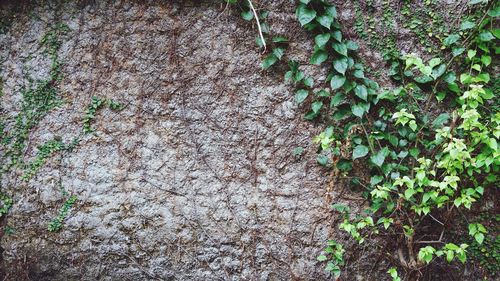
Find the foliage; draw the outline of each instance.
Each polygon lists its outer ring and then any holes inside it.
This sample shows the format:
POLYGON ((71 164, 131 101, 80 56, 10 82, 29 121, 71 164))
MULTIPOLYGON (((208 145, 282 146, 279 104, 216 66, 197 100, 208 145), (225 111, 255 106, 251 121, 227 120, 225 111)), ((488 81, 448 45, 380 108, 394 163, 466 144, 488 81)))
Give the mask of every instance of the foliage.
POLYGON ((104 99, 94 96, 93 95, 90 105, 87 107, 83 121, 83 132, 86 134, 92 133, 94 130, 91 126, 92 121, 95 119, 97 111, 106 105, 111 109, 114 110, 121 110, 123 106, 119 103, 110 99, 104 99))
MULTIPOLYGON (((492 55, 499 52, 496 43, 498 31, 490 24, 497 15, 498 6, 489 5, 479 21, 461 23, 462 32, 443 38, 444 51, 449 51, 450 56, 436 57, 426 61, 414 54, 400 56, 394 51, 393 74, 399 76, 400 85, 392 89, 379 89, 378 84, 365 76, 364 68, 355 54, 359 45, 343 38, 334 6, 323 0, 300 0, 296 12, 297 18, 303 28, 313 33, 315 46, 309 63, 319 65, 328 61, 333 66, 328 79, 331 88, 321 89, 321 94, 311 95, 309 89, 299 88, 294 99, 300 104, 310 100, 311 109, 306 115, 306 119, 314 119, 322 113, 331 125, 314 139, 321 152, 318 163, 347 173, 358 160, 368 159, 366 167, 372 176, 364 184, 358 180, 366 188, 364 195, 370 201, 369 216, 351 218, 348 214, 339 226, 361 244, 369 234, 382 235, 393 238, 399 253, 398 265, 411 275, 441 256, 449 262, 456 260, 465 263, 468 244, 440 241, 455 212, 467 210, 497 181, 500 159, 497 142, 500 135, 500 115, 487 109, 494 102, 495 92, 491 89, 489 67, 492 63, 492 55), (438 248, 416 242, 433 235, 443 246, 438 248), (444 226, 436 233, 424 229, 436 222, 444 226), (455 68, 452 63, 459 60, 455 68)), ((483 242, 487 229, 479 223, 471 223, 468 232, 479 244, 483 242)), ((298 72, 298 64, 294 62, 286 77, 293 79, 298 72)), ((397 271, 389 270, 393 280, 398 280, 397 271)), ((301 81, 303 75, 299 73, 297 81, 301 81)), ((323 254, 321 260, 326 260, 323 254)))
POLYGON ((50 222, 48 226, 48 230, 51 232, 55 232, 59 231, 62 227, 62 224, 64 220, 67 216, 70 210, 78 198, 75 195, 71 196, 67 199, 62 207, 59 211, 58 215, 50 222))

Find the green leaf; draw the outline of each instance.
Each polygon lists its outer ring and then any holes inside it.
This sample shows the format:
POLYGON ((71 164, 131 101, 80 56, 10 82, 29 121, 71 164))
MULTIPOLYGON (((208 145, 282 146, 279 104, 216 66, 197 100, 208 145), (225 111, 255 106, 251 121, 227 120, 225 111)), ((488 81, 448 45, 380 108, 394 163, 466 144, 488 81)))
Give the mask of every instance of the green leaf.
POLYGON ((316 12, 317 11, 308 9, 305 5, 299 5, 299 6, 296 11, 296 15, 301 25, 303 26, 309 23, 316 18, 316 12))
POLYGON ((310 60, 310 63, 315 65, 319 65, 328 59, 328 54, 326 51, 319 49, 315 51, 310 60))
POLYGON ((347 41, 346 42, 346 46, 348 50, 352 50, 355 51, 359 49, 359 45, 356 42, 349 40, 347 41))
POLYGON ((304 89, 301 89, 297 91, 295 97, 295 101, 299 104, 303 102, 307 97, 309 94, 309 92, 308 91, 304 89))
POLYGON ((431 77, 435 80, 444 74, 446 70, 446 65, 444 64, 442 64, 438 67, 433 69, 431 75, 431 77))
POLYGON ((318 17, 317 16, 316 21, 319 23, 323 26, 328 29, 330 29, 333 22, 333 18, 331 16, 327 15, 323 15, 318 17))
POLYGON ((337 16, 337 12, 335 7, 331 5, 325 8, 325 13, 333 18, 336 18, 337 16))
POLYGON ((343 43, 333 43, 332 45, 335 51, 340 54, 346 56, 347 56, 347 48, 345 44, 343 43))
POLYGON ((332 31, 332 36, 336 41, 341 42, 342 40, 342 35, 341 31, 337 30, 333 32, 332 31))
POLYGON ((482 55, 481 57, 481 61, 485 66, 489 66, 491 64, 492 60, 492 58, 490 56, 486 55, 482 55))
POLYGON ((368 94, 367 89, 365 85, 357 85, 354 89, 355 95, 360 98, 364 100, 365 101, 367 101, 368 94))
POLYGON ((324 155, 319 155, 316 160, 317 160, 318 163, 322 166, 327 166, 328 164, 329 158, 324 155))
POLYGON ((274 54, 270 54, 263 60, 261 66, 263 69, 267 69, 277 62, 278 61, 278 57, 274 54))
POLYGON ((354 149, 352 155, 352 159, 354 160, 358 158, 361 158, 367 155, 369 151, 368 147, 363 145, 357 145, 354 149))
POLYGON ((317 257, 317 260, 321 262, 322 262, 327 260, 327 257, 325 255, 321 255, 317 257))
POLYGON ((339 73, 343 75, 345 75, 346 71, 348 67, 348 59, 344 57, 339 59, 338 59, 333 62, 334 69, 339 73))
POLYGON ((452 51, 453 56, 456 57, 462 54, 465 50, 465 48, 454 48, 452 51))
POLYGON ((330 106, 333 107, 337 106, 344 100, 345 96, 343 94, 339 93, 338 93, 331 99, 330 106))
POLYGON ((272 42, 277 43, 284 43, 288 42, 288 39, 286 37, 282 36, 276 36, 272 38, 272 42))
POLYGON ((443 127, 443 125, 447 123, 450 117, 448 113, 441 113, 432 123, 432 127, 435 128, 439 128, 443 127))
POLYGON ((320 48, 323 48, 330 39, 331 35, 327 33, 323 34, 319 34, 315 37, 315 41, 316 45, 320 48))
POLYGON ((272 51, 275 56, 276 56, 280 61, 285 51, 285 49, 281 48, 277 47, 279 48, 274 48, 272 51))
POLYGON ((385 159, 389 153, 389 149, 386 147, 385 147, 379 151, 375 154, 370 157, 370 159, 372 162, 374 164, 379 167, 381 167, 383 164, 385 160, 385 159))
POLYGON ((484 234, 482 233, 478 233, 474 235, 475 240, 480 244, 482 244, 484 240, 484 234))
POLYGON ((498 6, 496 7, 491 9, 488 13, 489 16, 494 17, 499 17, 500 15, 500 6, 498 6))
POLYGON ((475 23, 468 21, 466 21, 462 23, 460 27, 461 30, 466 30, 471 29, 475 27, 475 23))
POLYGON ((452 34, 448 36, 443 42, 445 46, 449 46, 457 42, 460 38, 461 37, 457 34, 452 34))
POLYGON ((312 103, 312 110, 314 113, 318 113, 321 109, 323 106, 323 102, 319 101, 316 101, 312 103))
POLYGON ((364 114, 364 113, 368 111, 367 108, 366 104, 360 103, 356 104, 354 104, 351 106, 351 110, 354 115, 361 118, 364 114))
POLYGON ((478 37, 480 41, 487 42, 488 42, 494 39, 494 36, 490 33, 492 32, 486 31, 482 32, 481 32, 478 37))
POLYGON ((245 11, 241 13, 242 18, 247 21, 251 21, 252 20, 254 16, 252 11, 250 9, 249 11, 245 11))
POLYGON ((304 79, 303 80, 303 84, 307 87, 312 88, 314 83, 314 82, 313 78, 309 77, 304 79))
POLYGON ((334 90, 338 89, 342 87, 346 81, 346 77, 344 76, 338 75, 334 75, 331 80, 330 83, 332 90, 334 90))

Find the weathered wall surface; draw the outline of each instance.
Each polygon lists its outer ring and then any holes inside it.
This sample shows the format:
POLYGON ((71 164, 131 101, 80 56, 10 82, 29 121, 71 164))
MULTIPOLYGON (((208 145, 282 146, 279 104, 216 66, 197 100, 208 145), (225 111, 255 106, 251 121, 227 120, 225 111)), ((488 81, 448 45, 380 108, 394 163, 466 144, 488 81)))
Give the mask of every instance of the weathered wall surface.
MULTIPOLYGON (((0 76, 3 83, 0 112, 7 122, 5 130, 12 131, 22 104, 21 88, 28 84, 27 77, 43 79, 49 75, 50 62, 40 45, 41 37, 60 22, 70 28, 61 38, 60 56, 64 78, 56 84, 64 103, 49 112, 29 134, 27 147, 23 152, 26 163, 32 161, 39 151, 38 146, 56 138, 68 144, 76 137, 82 138, 74 150, 54 153, 31 180, 21 181, 20 167, 2 175, 0 190, 13 197, 14 204, 2 225, 0 274, 7 280, 325 280, 329 278, 316 258, 329 238, 342 239, 332 223, 340 218, 330 212, 331 198, 339 202, 340 183, 333 185, 329 174, 315 163, 315 147, 310 140, 324 126, 303 120, 304 109, 297 107, 293 100, 293 86, 283 82, 283 66, 273 73, 260 71, 261 55, 254 41, 257 29, 240 18, 238 9, 227 7, 219 1, 75 1, 42 1, 15 12, 7 32, 0 32, 0 76), (121 111, 99 110, 92 125, 95 134, 82 135, 83 116, 93 96, 114 100, 126 106, 121 111), (78 198, 60 232, 50 233, 46 228, 70 194, 78 198), (304 147, 303 155, 295 156, 293 149, 304 147)), ((285 35, 292 40, 287 55, 306 64, 312 51, 312 39, 299 26, 294 16, 295 0, 260 1, 259 6, 271 12, 268 19, 273 33, 285 35)), ((348 266, 342 273, 346 280, 362 279, 354 269, 372 270, 379 263, 377 257, 354 261, 357 257, 370 255, 368 251, 349 253, 348 266)), ((373 77, 382 84, 386 83, 380 53, 360 41, 363 61, 382 76, 373 77)), ((355 24, 357 1, 336 1, 344 25, 351 27, 355 24)), ((415 51, 410 31, 397 25, 396 39, 399 49, 406 52, 415 51)), ((324 82, 326 71, 305 65, 303 69, 324 82)), ((387 11, 403 4, 389 1, 374 1, 387 11)), ((357 40, 354 28, 346 28, 344 36, 357 40)), ((352 200, 348 204, 355 210, 363 201, 352 200)), ((460 6, 452 1, 443 1, 447 8, 460 6)), ((381 41, 387 34, 375 33, 381 41)))
MULTIPOLYGON (((13 118, 19 110, 19 90, 25 81, 23 72, 40 79, 47 75, 48 63, 40 48, 40 37, 59 21, 69 26, 59 53, 64 64, 62 70, 64 77, 58 87, 66 103, 49 113, 30 134, 26 162, 36 154, 38 145, 59 136, 66 144, 81 133, 83 115, 93 96, 112 99, 127 106, 118 113, 105 108, 97 114, 94 135, 85 136, 73 152, 56 153, 29 182, 19 181, 19 170, 3 176, 2 188, 12 195, 15 203, 5 223, 13 232, 2 237, 3 265, 8 280, 30 279, 37 280, 278 280, 327 278, 315 259, 328 237, 326 226, 328 204, 325 200, 325 184, 328 177, 314 162, 315 149, 309 139, 321 128, 302 120, 302 112, 293 102, 292 88, 282 82, 282 74, 262 73, 259 67, 261 57, 254 43, 255 31, 237 15, 219 4, 171 3, 144 3, 128 1, 92 1, 78 4, 43 4, 18 15, 7 33, 0 35, 0 52, 4 90, 2 102, 6 114, 13 118), (79 197, 60 233, 49 233, 46 228, 66 198, 61 189, 79 197), (293 156, 292 150, 300 146, 306 148, 304 157, 293 156)), ((284 30, 284 25, 300 30, 293 17, 294 1, 276 1, 270 6, 273 29, 284 30)), ((296 56, 309 56, 307 48, 296 56)))

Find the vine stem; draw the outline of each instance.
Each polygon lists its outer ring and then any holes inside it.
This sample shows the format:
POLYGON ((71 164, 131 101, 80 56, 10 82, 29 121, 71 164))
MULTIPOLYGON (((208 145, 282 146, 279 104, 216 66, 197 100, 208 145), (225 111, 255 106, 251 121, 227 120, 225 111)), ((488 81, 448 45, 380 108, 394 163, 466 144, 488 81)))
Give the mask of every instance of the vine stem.
POLYGON ((262 42, 264 49, 263 53, 264 52, 266 51, 266 43, 263 35, 262 30, 259 19, 258 15, 255 9, 251 0, 247 0, 249 4, 249 6, 253 13, 256 20, 257 25, 259 33, 260 38, 262 42))

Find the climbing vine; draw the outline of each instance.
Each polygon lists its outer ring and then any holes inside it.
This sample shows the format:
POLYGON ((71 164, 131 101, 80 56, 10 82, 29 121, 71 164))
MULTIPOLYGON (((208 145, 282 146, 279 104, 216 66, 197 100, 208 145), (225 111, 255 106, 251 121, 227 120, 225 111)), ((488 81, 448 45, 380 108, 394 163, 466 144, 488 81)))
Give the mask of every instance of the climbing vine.
MULTIPOLYGON (((379 23, 390 30, 389 37, 380 38, 375 29, 375 22, 369 18, 367 22, 361 19, 360 5, 356 2, 356 30, 362 38, 369 38, 371 47, 384 52, 384 58, 389 64, 388 76, 395 82, 396 87, 382 88, 365 74, 365 67, 357 53, 359 46, 356 42, 344 38, 335 6, 324 0, 300 0, 296 10, 296 17, 301 26, 314 36, 314 48, 309 63, 315 65, 330 64, 331 69, 323 88, 313 90, 313 79, 299 70, 299 62, 291 60, 284 79, 293 81, 296 88, 295 102, 310 105, 304 118, 311 120, 321 117, 328 126, 313 141, 319 145, 318 163, 335 171, 335 175, 348 179, 360 188, 363 196, 371 204, 365 215, 351 214, 347 206, 336 204, 332 208, 344 215, 339 227, 360 243, 379 235, 394 245, 394 252, 387 256, 393 266, 387 272, 393 280, 401 280, 399 273, 403 272, 406 280, 418 279, 427 265, 441 259, 466 263, 469 244, 447 232, 450 227, 457 227, 456 218, 471 209, 490 189, 495 192, 500 161, 498 142, 500 135, 500 116, 497 109, 498 78, 491 75, 495 70, 494 56, 500 52, 497 44, 500 34, 494 23, 500 14, 499 3, 484 1, 470 1, 469 8, 475 12, 462 21, 459 27, 445 26, 443 18, 435 11, 435 3, 428 1, 415 13, 410 13, 410 3, 405 3, 402 15, 411 17, 407 27, 413 30, 424 50, 435 56, 429 59, 424 59, 415 54, 402 54, 393 39, 393 13, 388 0, 383 3, 383 20, 379 23), (362 178, 353 173, 354 167, 364 169, 370 175, 362 178), (428 16, 432 24, 423 29, 422 15, 428 16)), ((339 242, 329 241, 324 251, 318 258, 336 278, 341 274, 345 250, 339 242)), ((480 222, 468 222, 466 230, 477 246, 484 242, 489 230, 480 222)), ((272 58, 269 67, 276 62, 276 58, 272 58)))

